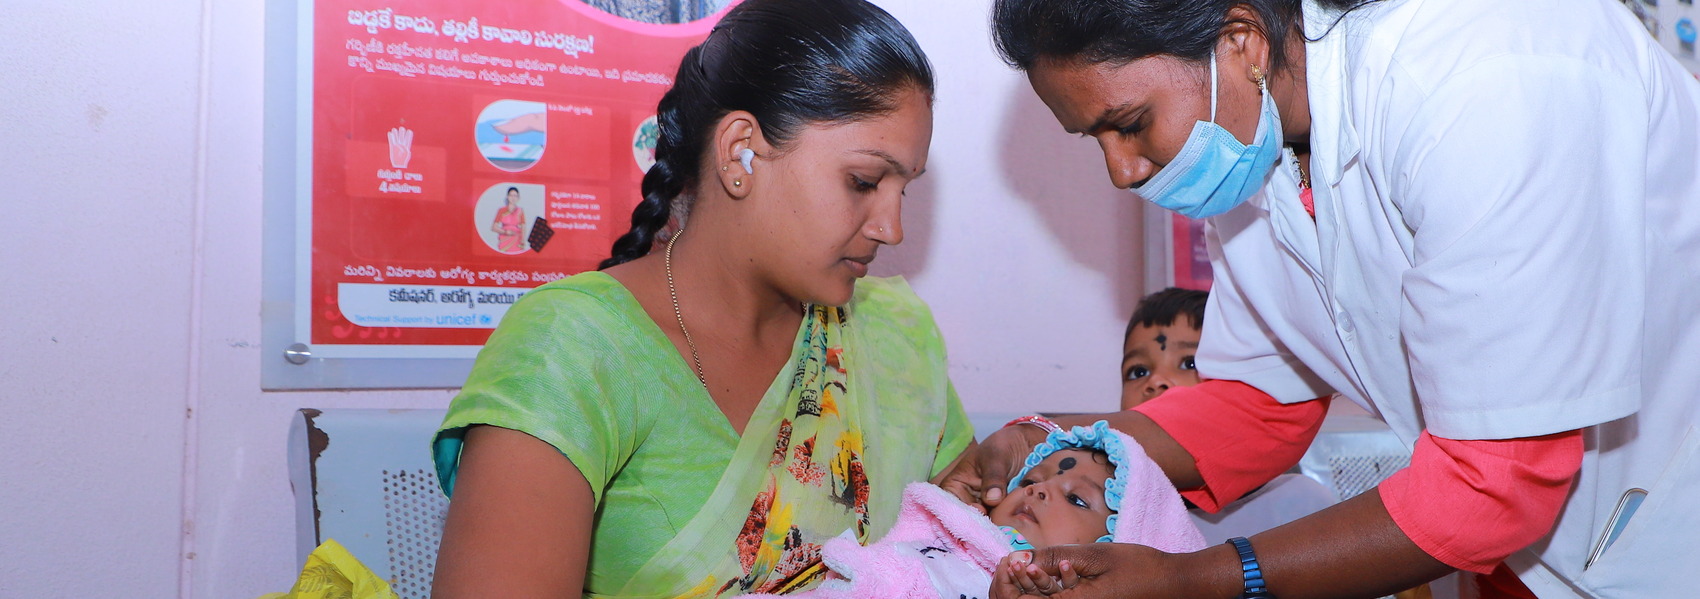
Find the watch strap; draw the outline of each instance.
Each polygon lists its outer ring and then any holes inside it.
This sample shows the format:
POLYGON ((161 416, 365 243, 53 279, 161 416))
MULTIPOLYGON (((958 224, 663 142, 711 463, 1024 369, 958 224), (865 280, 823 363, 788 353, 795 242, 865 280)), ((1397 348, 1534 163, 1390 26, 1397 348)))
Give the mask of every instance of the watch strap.
POLYGON ((1236 537, 1228 540, 1227 543, 1233 545, 1237 552, 1242 572, 1244 587, 1240 599, 1275 599, 1274 595, 1268 591, 1259 562, 1249 540, 1243 537, 1236 537))

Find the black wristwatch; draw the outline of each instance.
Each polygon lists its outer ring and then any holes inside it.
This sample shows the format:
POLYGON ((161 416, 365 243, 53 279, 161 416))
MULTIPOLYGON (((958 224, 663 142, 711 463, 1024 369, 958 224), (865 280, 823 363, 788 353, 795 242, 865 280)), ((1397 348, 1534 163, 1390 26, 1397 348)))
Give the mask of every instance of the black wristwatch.
POLYGON ((1239 599, 1275 599, 1275 596, 1268 591, 1262 574, 1260 565, 1248 539, 1241 537, 1235 537, 1226 542, 1233 545, 1238 554, 1243 576, 1244 589, 1239 599))

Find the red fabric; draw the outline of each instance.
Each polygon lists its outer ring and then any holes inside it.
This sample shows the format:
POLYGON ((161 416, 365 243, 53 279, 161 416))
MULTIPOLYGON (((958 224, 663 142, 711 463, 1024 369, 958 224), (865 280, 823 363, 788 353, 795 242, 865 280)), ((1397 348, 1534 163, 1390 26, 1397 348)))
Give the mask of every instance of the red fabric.
POLYGON ((1471 575, 1476 585, 1478 599, 1538 599, 1504 563, 1500 563, 1487 575, 1471 575))
POLYGON ((1582 433, 1578 430, 1531 438, 1462 441, 1434 437, 1425 431, 1417 442, 1410 467, 1395 473, 1379 486, 1381 497, 1396 525, 1426 553, 1455 568, 1483 574, 1490 573, 1504 558, 1536 541, 1552 529, 1581 463, 1584 451, 1582 433))
POLYGON ((1149 417, 1193 456, 1205 483, 1204 488, 1181 490, 1182 496, 1209 513, 1216 513, 1224 506, 1254 490, 1295 465, 1319 430, 1329 405, 1329 398, 1283 405, 1256 388, 1237 381, 1209 380, 1192 387, 1176 387, 1132 409, 1149 417))
MULTIPOLYGON (((1545 535, 1553 525, 1581 463, 1583 445, 1580 430, 1533 438, 1463 441, 1438 438, 1424 432, 1417 442, 1411 467, 1397 472, 1377 488, 1394 521, 1421 549, 1448 565, 1471 572, 1490 573, 1506 557, 1545 535)), ((1295 464, 1316 434, 1327 411, 1328 399, 1284 405, 1244 382, 1211 380, 1192 387, 1177 387, 1133 409, 1151 418, 1193 456, 1205 484, 1202 488, 1182 490, 1183 496, 1212 514, 1295 464)), ((1506 577, 1496 575, 1484 581, 1484 592, 1503 590, 1498 596, 1518 596, 1506 577)))
POLYGON ((1303 187, 1300 192, 1300 196, 1301 202, 1305 210, 1312 220, 1315 221, 1314 195, 1310 187, 1303 187))

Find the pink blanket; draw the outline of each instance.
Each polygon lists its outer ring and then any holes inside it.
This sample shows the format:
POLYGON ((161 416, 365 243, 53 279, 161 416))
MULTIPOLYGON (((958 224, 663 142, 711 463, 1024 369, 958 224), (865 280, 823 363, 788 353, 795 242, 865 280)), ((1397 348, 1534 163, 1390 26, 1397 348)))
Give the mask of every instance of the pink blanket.
MULTIPOLYGON (((873 597, 891 599, 976 599, 985 597, 991 583, 991 573, 1001 558, 1011 552, 1007 536, 987 518, 944 490, 927 483, 912 483, 905 488, 901 510, 893 527, 884 538, 864 548, 847 535, 827 542, 822 549, 823 561, 831 572, 817 588, 788 596, 821 599, 856 599, 873 597)), ((1114 533, 1115 541, 1146 545, 1167 552, 1189 552, 1204 548, 1205 541, 1186 511, 1175 489, 1132 439, 1115 432, 1135 457, 1129 460, 1127 482, 1114 533)), ((772 595, 749 595, 745 597, 777 597, 772 595)))
MULTIPOLYGON (((848 535, 828 541, 822 548, 823 561, 830 571, 825 580, 812 590, 788 596, 821 599, 857 599, 877 597, 893 599, 984 598, 991 582, 990 574, 1000 559, 1011 551, 1007 538, 991 521, 944 490, 927 483, 913 483, 905 488, 901 510, 892 529, 884 538, 864 548, 848 535)), ((775 595, 748 595, 744 597, 779 597, 775 595)))

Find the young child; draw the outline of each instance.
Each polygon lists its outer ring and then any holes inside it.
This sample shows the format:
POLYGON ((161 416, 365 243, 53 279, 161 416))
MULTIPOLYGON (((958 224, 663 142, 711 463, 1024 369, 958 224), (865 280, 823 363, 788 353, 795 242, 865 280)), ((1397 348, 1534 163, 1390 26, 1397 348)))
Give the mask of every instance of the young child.
POLYGON ((1121 409, 1126 410, 1158 396, 1171 387, 1196 385, 1200 381, 1194 361, 1200 338, 1208 292, 1177 288, 1169 288, 1144 297, 1138 304, 1125 333, 1121 373, 1123 382, 1121 409))
MULTIPOLYGON (((1036 421, 1054 429, 1028 457, 1021 472, 1012 480, 1007 498, 987 514, 928 483, 914 483, 905 488, 902 509, 892 529, 879 541, 864 547, 848 536, 829 541, 822 549, 822 561, 829 570, 824 581, 814 590, 788 595, 826 599, 876 597, 895 599, 979 599, 987 596, 1001 559, 1013 551, 1054 545, 1112 541, 1137 543, 1173 553, 1201 549, 1205 542, 1183 508, 1178 493, 1135 441, 1100 421, 1093 426, 1061 430, 1043 420, 1036 421)), ((1041 574, 1044 579, 1025 579, 1037 587, 1063 589, 1063 581, 1053 581, 1041 574)), ((1017 584, 1016 574, 1001 572, 997 584, 1017 584)))
MULTIPOLYGON (((1199 344, 1208 292, 1171 287, 1147 296, 1139 302, 1125 332, 1121 371, 1123 383, 1121 409, 1126 410, 1161 395, 1171 388, 1196 385, 1201 381, 1193 360, 1199 344)), ((1332 490, 1302 475, 1289 473, 1278 476, 1273 481, 1213 514, 1194 512, 1195 523, 1205 539, 1215 545, 1235 536, 1250 536, 1325 508, 1338 501, 1332 490)), ((1054 581, 1042 573, 1029 579, 1027 587, 1045 589, 1066 584, 1070 581, 1054 581)), ((1416 589, 1400 593, 1397 597, 1420 596, 1416 589)), ((1019 571, 1010 572, 1021 583, 1019 571)))

